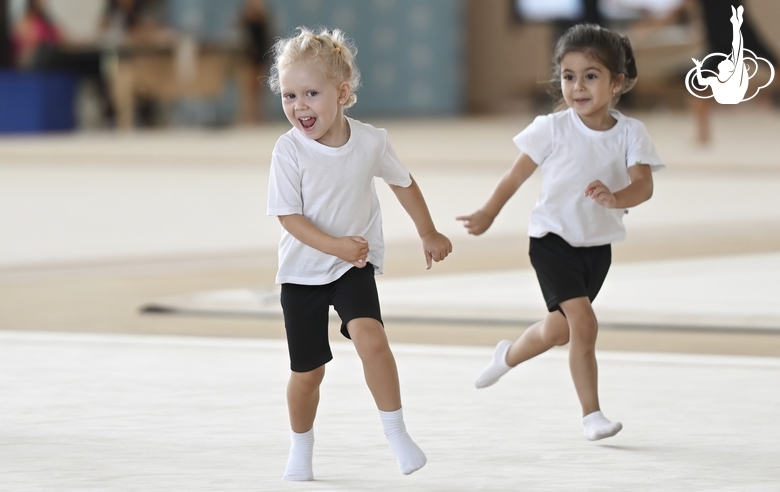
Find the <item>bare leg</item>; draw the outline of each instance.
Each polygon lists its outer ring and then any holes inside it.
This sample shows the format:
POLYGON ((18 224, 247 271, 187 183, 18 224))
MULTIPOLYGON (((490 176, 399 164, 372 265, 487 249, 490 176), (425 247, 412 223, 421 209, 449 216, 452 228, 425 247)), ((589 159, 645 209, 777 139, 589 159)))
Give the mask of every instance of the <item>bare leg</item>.
POLYGON ((559 311, 555 311, 548 314, 544 320, 538 322, 526 329, 518 339, 509 349, 506 356, 506 363, 512 367, 543 353, 555 346, 566 345, 569 341, 569 327, 566 319, 559 311))
POLYGON ((371 318, 358 318, 348 322, 347 328, 363 364, 365 378, 379 410, 384 432, 387 438, 392 451, 396 457, 401 472, 408 475, 424 466, 427 461, 425 454, 410 437, 406 430, 401 405, 400 390, 396 364, 382 325, 379 321, 371 318))
POLYGON ((291 439, 291 446, 286 469, 283 476, 284 480, 299 481, 313 480, 312 460, 314 439, 313 432, 313 425, 319 400, 319 388, 324 376, 325 369, 324 365, 309 372, 292 372, 287 389, 288 408, 292 430, 291 439))
POLYGON ((597 440, 613 436, 622 429, 622 424, 618 422, 612 422, 605 417, 599 408, 597 363, 595 356, 595 347, 598 329, 598 324, 588 297, 580 297, 562 302, 560 306, 566 315, 569 324, 571 344, 569 354, 570 369, 577 394, 581 404, 583 413, 583 428, 586 438, 590 440, 597 440))
POLYGON ((518 340, 513 343, 507 340, 500 341, 495 348, 492 359, 479 376, 475 382, 476 388, 484 388, 494 384, 513 367, 552 348, 557 345, 565 345, 569 340, 569 329, 567 321, 561 313, 556 311, 548 314, 544 320, 536 323, 525 330, 518 340))
POLYGON ((379 410, 388 412, 397 410, 401 408, 400 389, 396 364, 385 333, 381 323, 373 318, 359 318, 350 321, 346 326, 363 364, 365 379, 379 410))
POLYGON ((569 361, 570 369, 577 394, 582 406, 583 416, 599 410, 597 364, 595 356, 595 346, 598 329, 597 320, 587 297, 580 297, 565 301, 560 304, 561 308, 565 313, 569 323, 571 344, 569 354, 569 361))
POLYGON ((324 376, 325 370, 325 365, 308 372, 292 372, 288 383, 287 392, 288 409, 292 430, 297 433, 303 433, 312 429, 319 401, 319 388, 324 376))
POLYGON ((697 139, 699 143, 703 145, 709 143, 711 137, 710 124, 711 103, 709 99, 693 98, 690 103, 695 119, 697 127, 697 139))

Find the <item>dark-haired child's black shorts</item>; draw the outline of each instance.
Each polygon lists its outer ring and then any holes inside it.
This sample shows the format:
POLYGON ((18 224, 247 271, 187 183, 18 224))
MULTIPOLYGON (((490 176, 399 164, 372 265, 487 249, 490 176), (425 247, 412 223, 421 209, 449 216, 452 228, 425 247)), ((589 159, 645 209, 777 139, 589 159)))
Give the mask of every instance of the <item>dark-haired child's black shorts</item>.
POLYGON ((588 247, 573 247, 558 235, 549 233, 540 238, 530 237, 529 256, 534 268, 549 312, 560 310, 560 303, 570 299, 587 296, 592 303, 602 286, 611 265, 611 244, 588 247))
POLYGON ((373 264, 368 263, 364 268, 353 267, 332 283, 321 285, 305 285, 286 283, 281 285, 281 299, 292 372, 308 372, 328 362, 333 358, 328 339, 329 305, 333 305, 342 322, 341 332, 346 338, 350 338, 346 326, 349 321, 359 318, 372 318, 382 322, 373 264))

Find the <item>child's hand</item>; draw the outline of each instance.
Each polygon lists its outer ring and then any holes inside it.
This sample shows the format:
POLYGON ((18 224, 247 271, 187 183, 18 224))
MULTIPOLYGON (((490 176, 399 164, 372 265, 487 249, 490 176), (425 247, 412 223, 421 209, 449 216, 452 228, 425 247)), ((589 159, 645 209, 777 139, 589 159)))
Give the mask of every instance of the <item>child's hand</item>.
POLYGON ((364 238, 357 236, 342 237, 337 239, 337 246, 335 256, 359 268, 365 267, 367 262, 367 257, 369 250, 369 246, 367 242, 364 238))
POLYGON ((463 221, 463 224, 469 234, 476 235, 480 235, 486 231, 492 224, 495 218, 480 210, 470 215, 456 217, 456 220, 463 221))
POLYGON ((617 203, 617 200, 613 193, 600 181, 596 180, 589 184, 585 191, 585 195, 590 197, 599 204, 608 208, 614 208, 617 203))
POLYGON ((430 269, 432 265, 432 261, 438 262, 441 261, 448 256, 448 254, 452 252, 452 245, 450 241, 447 237, 435 230, 432 231, 421 236, 426 262, 426 269, 430 269))

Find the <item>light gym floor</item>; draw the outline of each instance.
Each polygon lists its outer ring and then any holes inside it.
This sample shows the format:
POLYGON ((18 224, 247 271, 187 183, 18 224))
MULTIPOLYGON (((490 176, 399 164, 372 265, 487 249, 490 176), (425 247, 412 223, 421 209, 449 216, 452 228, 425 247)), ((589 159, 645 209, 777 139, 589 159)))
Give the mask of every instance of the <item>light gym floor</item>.
POLYGON ((328 367, 315 434, 315 483, 292 484, 281 481, 289 434, 284 397, 288 368, 279 308, 252 297, 252 293, 273 297, 279 225, 264 213, 270 150, 286 124, 218 132, 193 131, 2 138, 0 142, 0 427, 0 490, 779 490, 780 427, 775 416, 780 405, 780 279, 780 162, 775 141, 780 131, 779 113, 753 107, 715 112, 713 146, 696 147, 692 119, 682 112, 640 114, 668 167, 656 179, 655 197, 625 216, 629 239, 614 246, 614 266, 595 308, 602 324, 599 336, 600 391, 605 414, 626 426, 617 437, 593 444, 584 439, 564 349, 555 350, 512 371, 494 387, 477 391, 472 384, 500 339, 515 339, 541 312, 542 300, 527 258, 526 222, 540 182, 533 176, 483 237, 468 237, 453 217, 476 210, 516 155, 510 139, 532 119, 531 115, 466 119, 366 121, 388 128, 394 145, 423 190, 439 229, 453 239, 453 255, 427 272, 412 223, 382 182, 378 183, 387 243, 385 274, 378 279, 386 325, 399 365, 407 427, 430 458, 426 467, 409 477, 400 475, 386 443, 355 353, 332 325, 335 357, 328 367), (173 300, 184 306, 178 314, 143 314, 141 307, 173 300))

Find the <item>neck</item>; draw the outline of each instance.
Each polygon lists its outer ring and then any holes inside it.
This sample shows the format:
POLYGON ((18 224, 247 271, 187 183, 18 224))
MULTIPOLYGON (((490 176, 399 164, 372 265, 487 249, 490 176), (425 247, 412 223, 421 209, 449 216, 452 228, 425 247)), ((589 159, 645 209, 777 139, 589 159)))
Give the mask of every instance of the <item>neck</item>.
POLYGON ((351 130, 346 118, 342 113, 337 119, 329 131, 319 139, 316 140, 322 144, 331 147, 340 147, 346 144, 349 140, 351 136, 351 130))
POLYGON ((587 128, 597 131, 605 131, 614 127, 617 121, 609 112, 609 107, 606 111, 591 115, 583 116, 577 115, 587 128))

